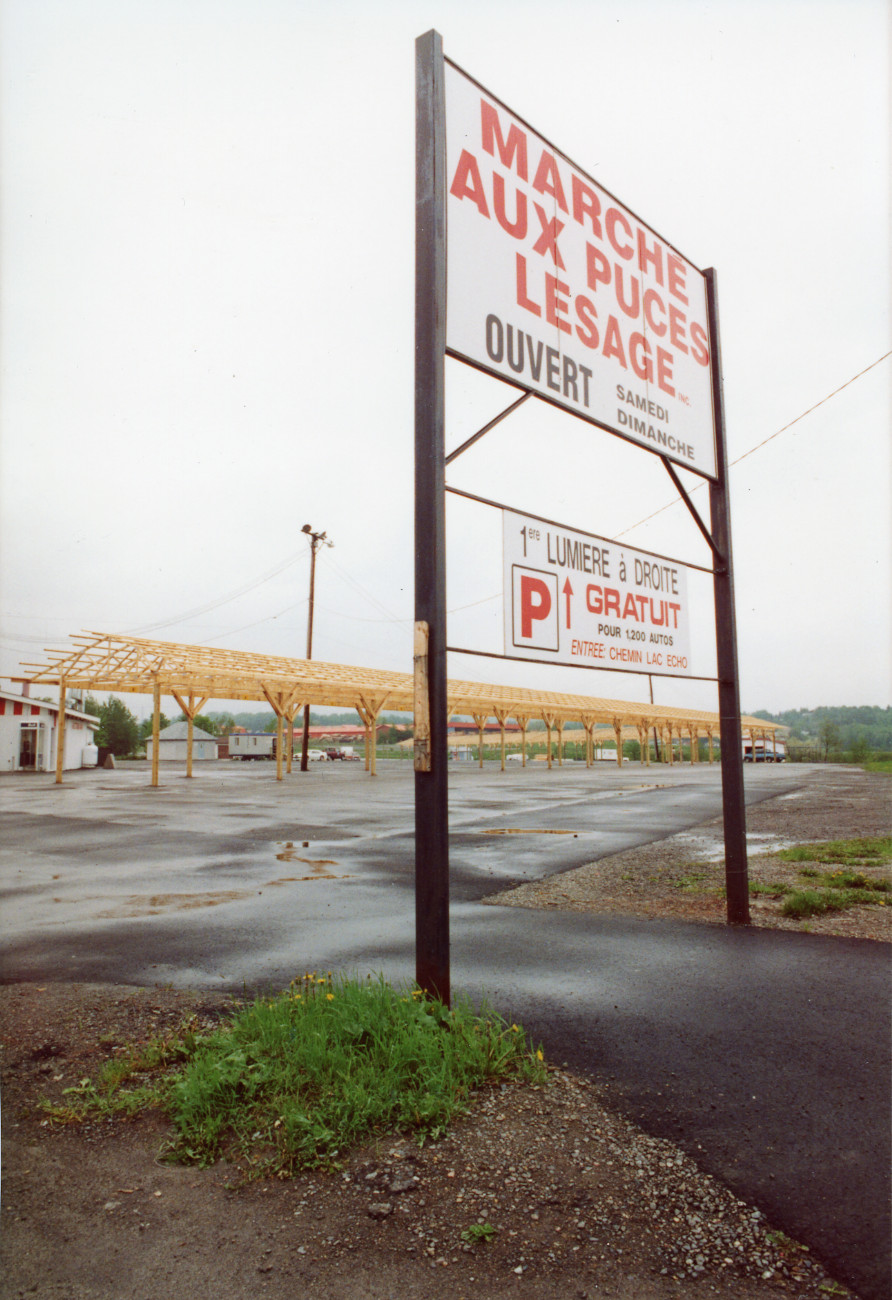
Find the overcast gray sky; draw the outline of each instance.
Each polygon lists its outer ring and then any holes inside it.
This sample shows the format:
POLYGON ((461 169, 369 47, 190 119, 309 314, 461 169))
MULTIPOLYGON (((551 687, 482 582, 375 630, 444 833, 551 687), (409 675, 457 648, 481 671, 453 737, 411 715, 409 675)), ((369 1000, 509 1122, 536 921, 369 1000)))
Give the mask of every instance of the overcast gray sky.
MULTIPOLYGON (((724 1, 446 0, 442 3, 262 0, 5 0, 2 12, 2 305, 0 673, 83 628, 300 656, 305 648, 309 554, 300 525, 326 530, 336 546, 319 554, 314 657, 409 671, 412 617, 414 114, 414 38, 436 26, 447 54, 698 265, 717 268, 730 457, 731 483, 743 708, 890 703, 890 357, 889 290, 889 29, 883 0, 724 1)), ((589 531, 702 564, 705 547, 681 505, 656 513, 676 495, 657 458, 534 400, 454 465, 453 485, 589 531)), ((449 500, 450 643, 501 650, 501 542, 497 513, 449 500)), ((452 656, 450 675, 645 700, 647 678, 452 656)), ((507 385, 448 362, 448 446, 456 445, 512 400, 507 385)), ((695 590, 694 671, 714 673, 714 635, 708 582, 695 590)), ((712 684, 656 679, 656 700, 714 708, 712 684)))

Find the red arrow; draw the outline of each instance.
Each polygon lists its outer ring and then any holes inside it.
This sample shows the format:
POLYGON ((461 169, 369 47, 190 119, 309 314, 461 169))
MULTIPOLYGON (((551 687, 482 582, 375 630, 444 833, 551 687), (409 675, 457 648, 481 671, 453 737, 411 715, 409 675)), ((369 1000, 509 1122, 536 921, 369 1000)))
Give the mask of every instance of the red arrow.
POLYGON ((568 631, 571 626, 570 599, 573 593, 573 590, 568 576, 565 582, 562 591, 566 598, 566 622, 568 631))

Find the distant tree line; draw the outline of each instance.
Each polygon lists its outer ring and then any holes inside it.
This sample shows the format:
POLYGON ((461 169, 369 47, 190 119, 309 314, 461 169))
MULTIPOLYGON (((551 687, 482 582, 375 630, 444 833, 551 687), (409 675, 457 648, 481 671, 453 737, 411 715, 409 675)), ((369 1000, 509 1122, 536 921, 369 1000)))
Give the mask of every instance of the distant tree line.
POLYGON ((798 748, 809 752, 809 756, 827 758, 849 756, 857 761, 869 754, 892 752, 892 708, 873 706, 823 706, 815 709, 800 709, 771 713, 765 710, 756 711, 752 716, 779 723, 790 729, 791 757, 798 748))
MULTIPOLYGON (((821 707, 813 709, 788 710, 776 713, 758 709, 752 716, 782 725, 790 729, 789 757, 834 759, 845 757, 857 762, 869 755, 892 752, 892 708, 873 706, 821 707)), ((104 703, 88 695, 83 709, 100 719, 95 738, 97 744, 121 758, 142 751, 152 732, 152 716, 139 721, 120 699, 112 695, 104 703)), ((253 731, 276 730, 276 718, 270 709, 253 712, 212 712, 195 716, 194 726, 212 735, 226 736, 237 726, 253 731)), ((378 721, 389 728, 380 737, 383 743, 395 744, 411 733, 411 714, 390 712, 381 714, 378 721)), ((311 725, 357 724, 358 716, 353 709, 335 713, 311 712, 311 725)), ((623 748, 627 757, 637 757, 637 742, 626 742, 623 748)), ((545 724, 536 719, 530 723, 529 731, 545 730, 545 724)), ((162 729, 170 724, 163 712, 159 720, 162 729)), ((568 722, 565 731, 577 729, 568 722)), ((186 721, 181 713, 174 721, 186 721)))

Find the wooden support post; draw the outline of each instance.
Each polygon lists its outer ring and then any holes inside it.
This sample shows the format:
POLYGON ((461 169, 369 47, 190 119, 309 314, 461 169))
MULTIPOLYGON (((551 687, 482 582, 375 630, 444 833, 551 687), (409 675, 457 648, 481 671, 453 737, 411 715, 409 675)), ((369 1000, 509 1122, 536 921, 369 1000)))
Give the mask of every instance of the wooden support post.
POLYGON ((366 769, 372 777, 376 774, 377 719, 386 700, 387 692, 379 699, 372 697, 366 698, 362 696, 355 707, 366 727, 366 769))
POLYGON ((59 686, 59 702, 57 722, 55 784, 61 784, 63 780, 64 762, 65 731, 66 717, 65 711, 67 690, 65 678, 61 676, 59 686))
POLYGON ((583 716, 582 720, 585 732, 585 759, 587 768, 591 768, 593 761, 593 723, 588 719, 583 716))
POLYGON ((697 742, 697 735, 695 727, 692 724, 689 728, 690 742, 690 764, 692 765, 696 762, 695 749, 697 742))
POLYGON ((191 778, 193 773, 192 766, 193 762, 194 718, 208 702, 209 696, 205 696, 196 704, 194 692, 189 692, 188 701, 174 689, 171 693, 187 720, 187 742, 186 777, 191 778))
MULTIPOLYGON (((284 717, 286 705, 286 696, 284 692, 273 692, 261 681, 261 687, 264 695, 273 709, 277 719, 276 742, 276 780, 280 782, 283 778, 283 739, 284 717)), ((295 692, 293 690, 287 698, 287 706, 290 707, 295 692)))
POLYGON ((668 760, 669 766, 674 766, 674 745, 673 730, 671 724, 666 727, 667 740, 668 760))
POLYGON ((430 696, 429 685, 429 624, 424 620, 415 622, 414 643, 414 768, 415 772, 431 772, 431 765, 430 696))
POLYGON ((160 719, 160 704, 161 700, 160 683, 157 673, 155 674, 153 684, 152 748, 151 787, 158 787, 159 782, 160 719))
POLYGON ((613 719, 613 726, 616 743, 617 761, 617 766, 621 768, 623 764, 622 739, 622 719, 613 719))
POLYGON ((475 714, 473 716, 478 729, 478 766, 482 771, 484 760, 484 734, 487 715, 475 714))
POLYGON ((296 716, 301 711, 304 706, 302 701, 298 701, 296 697, 297 691, 296 687, 291 697, 289 706, 287 710, 287 716, 289 724, 289 735, 287 753, 288 760, 286 770, 289 775, 293 767, 294 743, 295 728, 294 724, 296 716))
POLYGON ((546 759, 548 771, 552 769, 552 727, 554 719, 552 714, 546 714, 543 719, 546 724, 546 759))
POLYGON ((526 738, 528 722, 528 716, 515 715, 517 721, 521 728, 521 743, 522 767, 526 766, 527 759, 526 748, 526 738))
POLYGON ((504 710, 496 710, 495 715, 499 723, 500 729, 501 769, 504 773, 506 764, 506 740, 505 723, 508 716, 504 710))
POLYGON ((564 718, 556 718, 555 723, 558 739, 557 743, 558 747, 557 751, 558 755, 558 765, 562 767, 564 755, 563 751, 564 747, 563 734, 564 722, 564 718))

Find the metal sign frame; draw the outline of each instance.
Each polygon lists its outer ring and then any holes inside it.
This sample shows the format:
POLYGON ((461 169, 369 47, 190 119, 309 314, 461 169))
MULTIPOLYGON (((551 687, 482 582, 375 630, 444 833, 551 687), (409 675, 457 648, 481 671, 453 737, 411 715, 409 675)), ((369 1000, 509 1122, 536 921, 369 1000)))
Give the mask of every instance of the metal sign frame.
MULTIPOLYGON (((447 183, 445 62, 440 34, 432 30, 416 40, 415 461, 415 642, 416 696, 423 723, 423 738, 415 754, 416 980, 422 989, 448 1003, 450 998, 448 774, 446 661, 447 641, 445 549, 445 379, 447 282, 447 183)), ((716 453, 716 478, 709 478, 710 525, 701 519, 666 456, 660 457, 712 552, 715 611, 728 923, 749 924, 742 746, 727 458, 715 270, 705 270, 710 356, 711 394, 716 453)))

